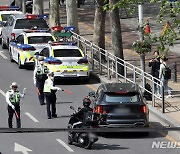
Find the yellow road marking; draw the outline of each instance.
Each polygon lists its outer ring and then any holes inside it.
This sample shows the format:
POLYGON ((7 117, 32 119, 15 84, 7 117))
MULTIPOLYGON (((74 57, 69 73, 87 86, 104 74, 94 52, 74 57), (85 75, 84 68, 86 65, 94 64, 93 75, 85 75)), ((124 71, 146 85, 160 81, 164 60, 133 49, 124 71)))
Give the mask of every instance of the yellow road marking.
MULTIPOLYGON (((157 132, 163 136, 168 140, 172 142, 177 143, 177 141, 168 135, 166 135, 166 134, 162 132, 157 132)), ((86 86, 88 87, 94 91, 98 90, 93 86, 88 84, 86 86)), ((151 128, 156 128, 154 125, 150 124, 149 124, 151 128)))

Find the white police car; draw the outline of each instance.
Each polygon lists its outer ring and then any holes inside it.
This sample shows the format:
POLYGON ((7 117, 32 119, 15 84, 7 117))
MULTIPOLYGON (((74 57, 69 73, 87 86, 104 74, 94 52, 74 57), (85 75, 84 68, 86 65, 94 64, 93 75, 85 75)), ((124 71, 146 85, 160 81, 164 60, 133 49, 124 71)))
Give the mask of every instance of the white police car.
POLYGON ((33 29, 40 30, 49 30, 49 27, 45 19, 49 18, 48 17, 47 15, 43 15, 25 14, 18 14, 14 15, 10 15, 6 23, 2 29, 2 39, 1 44, 2 42, 2 48, 10 47, 9 46, 9 44, 12 39, 16 39, 18 35, 24 31, 25 30, 33 29))
POLYGON ((89 71, 89 65, 88 60, 84 55, 84 54, 80 48, 76 46, 75 46, 73 42, 54 42, 56 43, 51 43, 46 47, 39 53, 42 56, 44 56, 45 60, 44 59, 45 64, 48 68, 50 72, 54 72, 54 77, 57 78, 81 78, 87 80, 89 79, 90 72, 89 71))
POLYGON ((9 46, 9 53, 11 62, 15 61, 18 63, 19 67, 20 68, 21 68, 25 65, 34 65, 34 61, 35 59, 34 55, 35 53, 40 51, 41 50, 46 46, 47 46, 49 41, 54 42, 55 40, 55 38, 50 33, 45 30, 26 30, 26 31, 20 34, 15 40, 11 40, 11 42, 9 46))
POLYGON ((0 6, 0 40, 1 38, 1 32, 2 28, 5 24, 9 16, 13 14, 24 14, 20 11, 16 11, 20 9, 19 8, 18 6, 0 6))

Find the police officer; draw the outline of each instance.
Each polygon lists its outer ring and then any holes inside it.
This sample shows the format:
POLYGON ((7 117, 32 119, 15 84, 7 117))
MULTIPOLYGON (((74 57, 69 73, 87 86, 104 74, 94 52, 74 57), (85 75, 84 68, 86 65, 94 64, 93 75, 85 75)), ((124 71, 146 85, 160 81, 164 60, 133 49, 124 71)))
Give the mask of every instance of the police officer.
POLYGON ((58 90, 65 91, 58 87, 55 87, 53 81, 54 83, 54 74, 55 73, 51 72, 49 73, 48 74, 48 79, 46 79, 44 86, 44 93, 46 100, 47 109, 47 113, 48 119, 51 119, 53 117, 57 117, 56 110, 56 91, 58 90), (50 109, 51 106, 51 111, 50 109))
POLYGON ((44 95, 43 91, 45 80, 47 79, 47 75, 49 71, 47 67, 47 66, 44 65, 44 58, 43 56, 39 56, 38 59, 38 63, 34 70, 34 83, 36 86, 38 94, 38 98, 41 105, 42 105, 46 104, 44 102, 44 95))
POLYGON ((26 90, 24 87, 23 94, 21 94, 18 90, 18 84, 15 82, 13 82, 10 87, 10 89, 11 90, 7 91, 6 96, 6 101, 8 104, 8 113, 9 117, 8 118, 8 122, 9 128, 12 128, 13 125, 12 124, 13 114, 15 113, 16 116, 17 128, 21 128, 20 112, 20 98, 23 98, 25 94, 25 90, 26 90))

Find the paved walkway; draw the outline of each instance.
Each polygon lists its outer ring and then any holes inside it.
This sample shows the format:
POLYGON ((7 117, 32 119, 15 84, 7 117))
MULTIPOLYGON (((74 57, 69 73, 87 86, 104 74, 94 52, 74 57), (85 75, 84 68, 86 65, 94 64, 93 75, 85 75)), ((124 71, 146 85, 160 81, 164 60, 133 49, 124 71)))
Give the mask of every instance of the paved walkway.
MULTIPOLYGON (((180 69, 179 65, 180 59, 180 49, 179 51, 180 44, 176 44, 172 49, 171 47, 171 51, 169 54, 169 60, 168 62, 171 68, 173 67, 173 63, 177 61, 178 81, 176 82, 171 81, 170 80, 169 85, 172 90, 172 92, 173 98, 166 99, 166 113, 164 114, 161 113, 161 108, 159 107, 162 103, 156 103, 156 107, 154 108, 151 107, 151 102, 149 102, 149 106, 152 112, 156 113, 159 116, 166 120, 172 125, 180 126, 180 100, 179 102, 180 96, 180 69)), ((131 46, 134 41, 138 39, 137 30, 136 31, 137 21, 137 17, 126 17, 125 19, 121 19, 122 33, 123 39, 124 55, 124 59, 129 62, 137 66, 140 66, 139 58, 140 59, 138 54, 132 50, 131 46)), ((78 9, 79 26, 80 34, 80 35, 89 40, 92 41, 93 32, 94 12, 94 6, 90 3, 86 2, 85 5, 78 9)), ((111 47, 111 37, 108 14, 107 13, 106 26, 106 49, 110 52, 112 52, 111 47)), ((61 22, 62 26, 66 26, 66 22, 65 7, 61 5, 60 10, 61 22)), ((148 63, 149 59, 151 59, 153 53, 148 53, 146 56, 146 72, 150 72, 150 68, 148 67, 148 63)), ((154 28, 154 30, 152 27, 152 31, 156 32, 160 32, 162 25, 161 27, 156 24, 155 24, 154 20, 152 20, 154 28)), ((115 79, 107 80, 104 76, 100 76, 101 79, 106 82, 113 82, 114 80, 115 79)), ((150 14, 153 16, 149 17, 150 15, 147 12, 144 16, 144 18, 147 18, 153 19, 154 14, 150 14), (148 14, 148 17, 146 15, 148 14)), ((120 15, 123 15, 123 11, 122 14, 120 15)))

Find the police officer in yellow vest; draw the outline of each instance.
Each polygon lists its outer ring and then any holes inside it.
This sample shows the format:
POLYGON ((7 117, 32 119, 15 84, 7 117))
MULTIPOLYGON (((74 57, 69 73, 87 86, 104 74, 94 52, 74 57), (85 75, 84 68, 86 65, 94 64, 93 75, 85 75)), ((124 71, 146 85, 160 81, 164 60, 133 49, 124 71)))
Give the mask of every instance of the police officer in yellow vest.
POLYGON ((9 128, 12 128, 13 125, 12 124, 13 114, 15 113, 16 116, 17 128, 21 128, 20 112, 20 98, 23 98, 25 94, 25 90, 26 90, 24 87, 23 94, 22 94, 17 90, 18 86, 19 85, 15 82, 13 82, 10 87, 10 90, 6 92, 6 101, 8 104, 8 115, 9 113, 8 122, 9 128))
POLYGON ((44 83, 47 78, 47 75, 49 71, 47 67, 47 66, 44 65, 44 57, 40 56, 39 55, 38 61, 38 65, 35 67, 34 72, 34 83, 36 86, 38 94, 38 98, 41 105, 42 105, 46 104, 44 102, 44 92, 43 94, 44 83))
POLYGON ((54 83, 54 73, 52 72, 50 73, 48 73, 48 79, 46 79, 44 86, 44 93, 46 100, 47 109, 47 113, 48 119, 51 119, 51 117, 57 117, 56 110, 56 92, 57 90, 60 91, 58 90, 65 91, 58 87, 55 87, 53 81, 54 83), (51 106, 51 110, 50 108, 51 106))

